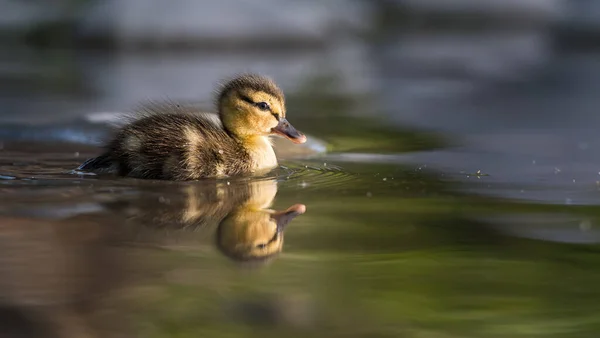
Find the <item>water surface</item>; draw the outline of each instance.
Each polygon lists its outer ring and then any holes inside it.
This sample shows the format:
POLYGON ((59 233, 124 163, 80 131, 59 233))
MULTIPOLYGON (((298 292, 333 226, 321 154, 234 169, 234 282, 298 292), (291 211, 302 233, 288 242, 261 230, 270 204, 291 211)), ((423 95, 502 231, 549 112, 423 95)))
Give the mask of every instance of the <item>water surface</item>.
MULTIPOLYGON (((318 140, 307 152, 279 147, 281 166, 261 179, 236 178, 190 182, 152 181, 82 174, 73 171, 81 162, 99 153, 98 147, 110 128, 91 118, 98 109, 112 111, 125 104, 114 92, 90 104, 82 93, 54 96, 50 101, 13 96, 2 100, 10 113, 0 129, 0 261, 0 313, 5 331, 25 335, 53 331, 65 336, 216 337, 242 336, 389 337, 595 337, 600 329, 598 221, 595 142, 591 115, 574 108, 571 123, 560 128, 545 119, 539 124, 518 116, 505 119, 524 128, 515 133, 514 125, 478 121, 457 114, 464 101, 422 114, 419 120, 393 110, 401 107, 368 93, 336 91, 334 79, 309 76, 288 92, 290 122, 318 140), (49 106, 56 117, 38 111, 49 106), (579 154, 588 167, 572 161, 579 154), (27 116, 41 118, 27 124, 27 116)), ((505 94, 541 107, 539 95, 505 94)), ((87 72, 100 72, 112 63, 105 59, 97 68, 84 68, 87 72)), ((311 65, 314 55, 296 58, 311 65)), ((145 69, 143 60, 130 70, 145 69)), ((532 113, 543 114, 543 108, 532 108, 532 113)), ((381 75, 380 83, 393 80, 381 75)), ((504 110, 494 118, 504 120, 504 110)))

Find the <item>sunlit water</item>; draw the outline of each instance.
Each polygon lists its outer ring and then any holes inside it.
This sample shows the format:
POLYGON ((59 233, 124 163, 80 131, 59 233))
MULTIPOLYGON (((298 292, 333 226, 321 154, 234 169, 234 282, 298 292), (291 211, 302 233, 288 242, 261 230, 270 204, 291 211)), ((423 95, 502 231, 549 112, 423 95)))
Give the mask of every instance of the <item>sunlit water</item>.
MULTIPOLYGON (((184 182, 153 181, 85 174, 74 169, 86 159, 97 154, 108 127, 90 121, 88 113, 80 112, 80 118, 33 124, 17 122, 0 127, 0 313, 3 332, 32 336, 53 332, 66 337, 213 337, 285 335, 303 337, 596 337, 600 326, 598 250, 596 168, 581 166, 575 180, 563 172, 574 165, 544 156, 532 158, 511 135, 483 147, 472 140, 465 146, 404 152, 393 149, 409 139, 401 129, 371 143, 390 128, 371 133, 348 112, 332 118, 315 109, 303 100, 293 101, 308 112, 288 117, 304 131, 322 139, 307 153, 283 149, 279 168, 261 178, 238 178, 184 182), (513 141, 514 151, 492 151, 491 146, 513 141), (337 149, 351 143, 356 149, 337 149), (337 135, 329 140, 327 130, 337 135)), ((389 124, 385 116, 365 113, 368 119, 389 124)), ((450 141, 469 132, 449 134, 450 141)))

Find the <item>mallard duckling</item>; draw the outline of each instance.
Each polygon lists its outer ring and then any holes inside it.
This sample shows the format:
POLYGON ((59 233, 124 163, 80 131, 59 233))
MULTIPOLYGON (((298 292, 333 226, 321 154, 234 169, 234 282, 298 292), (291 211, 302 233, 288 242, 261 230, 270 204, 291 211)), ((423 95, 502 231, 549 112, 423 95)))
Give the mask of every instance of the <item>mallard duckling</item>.
POLYGON ((296 143, 304 143, 306 139, 305 135, 295 129, 286 119, 285 97, 280 88, 269 78, 254 74, 245 74, 232 79, 221 88, 217 98, 218 120, 211 114, 201 113, 189 114, 181 105, 173 103, 153 104, 145 107, 145 116, 121 128, 112 141, 108 143, 105 153, 82 164, 78 169, 90 171, 112 171, 124 176, 149 179, 192 180, 210 177, 223 177, 264 173, 276 167, 278 163, 269 136, 280 135, 296 143))

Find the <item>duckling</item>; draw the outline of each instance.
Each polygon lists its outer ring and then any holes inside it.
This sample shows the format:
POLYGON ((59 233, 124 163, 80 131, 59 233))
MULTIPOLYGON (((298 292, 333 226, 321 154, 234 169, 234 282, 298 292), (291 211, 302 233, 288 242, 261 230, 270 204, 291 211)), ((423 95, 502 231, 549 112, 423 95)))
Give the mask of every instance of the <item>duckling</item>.
POLYGON ((144 116, 121 128, 107 145, 106 150, 102 155, 84 162, 78 169, 95 172, 115 172, 122 176, 150 179, 183 180, 194 180, 211 177, 224 177, 265 173, 275 168, 278 164, 269 136, 274 135, 282 136, 298 144, 306 142, 306 136, 294 128, 287 120, 284 94, 271 78, 255 74, 242 74, 225 83, 219 91, 216 102, 219 117, 206 113, 190 113, 180 105, 172 102, 146 105, 141 112, 144 116))

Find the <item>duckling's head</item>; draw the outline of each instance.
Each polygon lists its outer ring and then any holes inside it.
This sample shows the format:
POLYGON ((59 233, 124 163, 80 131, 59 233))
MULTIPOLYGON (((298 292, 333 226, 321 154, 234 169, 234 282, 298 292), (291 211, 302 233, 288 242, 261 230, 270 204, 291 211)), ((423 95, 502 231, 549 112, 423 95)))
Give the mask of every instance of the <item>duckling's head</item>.
POLYGON ((304 143, 306 139, 305 135, 295 129, 286 119, 285 97, 281 89, 269 78, 254 74, 244 74, 229 81, 223 86, 218 96, 218 108, 221 120, 225 129, 232 134, 242 140, 251 139, 255 137, 266 136, 276 134, 287 138, 296 143, 304 143))
POLYGON ((280 211, 257 210, 250 208, 241 208, 225 218, 221 223, 217 231, 217 246, 224 254, 237 261, 253 261, 267 259, 277 254, 282 250, 283 244, 283 233, 286 226, 293 218, 304 213, 307 208, 301 204, 296 204, 285 210, 280 211))

